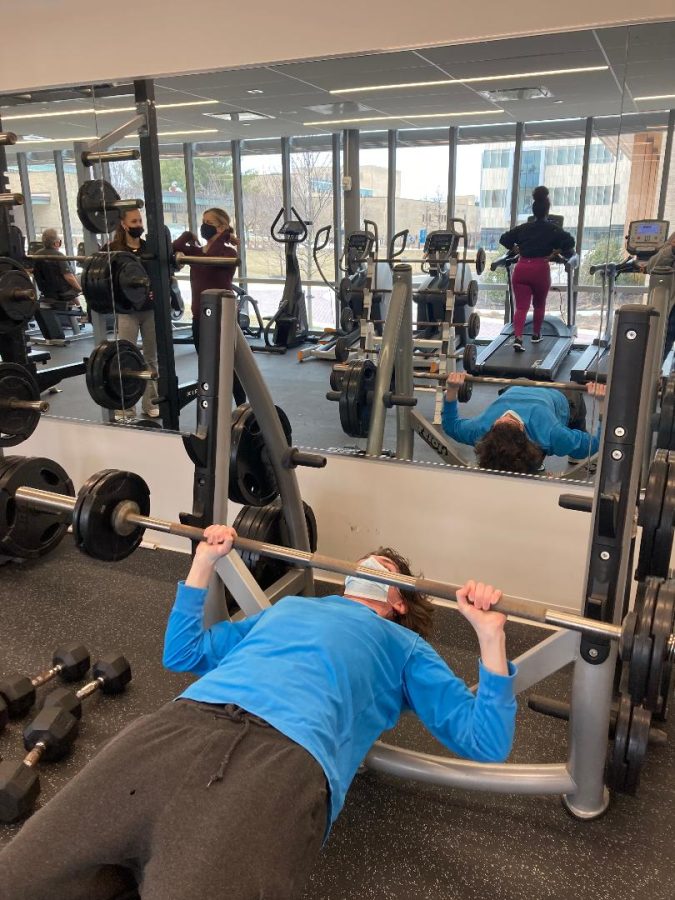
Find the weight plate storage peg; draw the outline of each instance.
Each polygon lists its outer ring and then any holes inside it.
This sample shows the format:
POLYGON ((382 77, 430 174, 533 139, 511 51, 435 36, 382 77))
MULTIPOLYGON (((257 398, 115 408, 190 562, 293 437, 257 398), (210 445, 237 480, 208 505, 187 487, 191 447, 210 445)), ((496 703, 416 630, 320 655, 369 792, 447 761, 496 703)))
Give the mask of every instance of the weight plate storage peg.
POLYGON ((104 408, 114 410, 133 407, 142 397, 146 386, 146 380, 132 374, 148 371, 142 354, 133 343, 123 340, 103 342, 97 346, 87 360, 86 375, 86 384, 91 397, 96 403, 104 408))
POLYGON ((94 234, 109 234, 115 229, 120 217, 119 211, 112 204, 120 200, 120 196, 110 183, 103 179, 87 180, 79 188, 77 199, 77 211, 79 219, 86 230, 94 234))
MULTIPOLYGON (((271 503, 278 495, 278 484, 264 439, 254 413, 249 404, 243 404, 233 411, 230 454, 229 497, 234 502, 245 505, 261 507, 271 503)), ((292 433, 291 425, 284 411, 280 407, 275 407, 282 425, 287 442, 290 447, 292 433)))
POLYGON ((26 403, 40 404, 40 392, 37 382, 29 370, 17 363, 0 363, 0 447, 12 447, 27 439, 35 430, 39 422, 41 413, 40 408, 16 408, 11 404, 26 403))
POLYGON ((31 487, 72 497, 76 494, 72 482, 63 468, 51 459, 9 456, 0 461, 0 554, 21 559, 37 558, 46 555, 58 545, 67 532, 69 519, 68 513, 27 508, 16 504, 14 498, 17 487, 31 487))
POLYGON ((79 492, 72 519, 73 533, 77 547, 91 557, 110 562, 120 561, 131 555, 143 540, 144 527, 123 523, 116 529, 112 513, 116 508, 148 516, 150 512, 150 491, 144 480, 134 473, 115 470, 104 470, 91 478, 79 492), (118 507, 122 496, 125 502, 118 507))
POLYGON ((614 741, 611 746, 606 773, 608 786, 614 791, 629 794, 635 794, 639 783, 640 772, 647 752, 651 713, 643 707, 633 705, 629 696, 620 694, 614 741))

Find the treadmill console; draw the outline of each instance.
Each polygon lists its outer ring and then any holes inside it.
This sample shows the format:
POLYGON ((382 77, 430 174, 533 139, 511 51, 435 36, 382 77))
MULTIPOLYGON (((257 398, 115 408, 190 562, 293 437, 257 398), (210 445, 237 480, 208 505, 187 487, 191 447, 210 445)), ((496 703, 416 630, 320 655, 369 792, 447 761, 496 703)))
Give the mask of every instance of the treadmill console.
MULTIPOLYGON (((547 216, 547 221, 548 221, 560 228, 563 228, 564 221, 564 217, 559 215, 551 214, 547 216)), ((528 217, 527 222, 534 222, 536 217, 532 215, 528 217)))
POLYGON ((634 254, 639 258, 644 259, 653 255, 666 241, 670 223, 666 220, 649 219, 632 221, 629 226, 629 230, 626 240, 626 248, 629 253, 634 254))

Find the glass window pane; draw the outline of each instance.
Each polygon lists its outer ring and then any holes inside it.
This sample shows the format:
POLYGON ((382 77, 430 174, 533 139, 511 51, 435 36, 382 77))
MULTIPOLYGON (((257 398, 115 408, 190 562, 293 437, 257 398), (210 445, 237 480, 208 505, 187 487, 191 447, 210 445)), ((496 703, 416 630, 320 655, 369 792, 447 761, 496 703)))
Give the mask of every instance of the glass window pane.
MULTIPOLYGON (((247 271, 248 276, 284 278, 285 273, 285 261, 283 244, 278 244, 271 239, 270 227, 283 204, 283 195, 280 153, 255 154, 243 152, 242 157, 242 184, 244 219, 244 229, 239 229, 241 239, 246 241, 247 271)), ((277 308, 280 296, 280 287, 275 289, 276 303, 274 310, 277 308)))
POLYGON ((174 148, 160 148, 160 171, 164 216, 164 221, 174 239, 189 228, 187 200, 187 190, 184 160, 182 146, 174 148))
POLYGON ((361 220, 369 219, 375 222, 378 227, 380 249, 384 251, 386 245, 388 166, 388 151, 386 145, 386 135, 383 136, 385 147, 369 148, 363 148, 364 135, 361 135, 361 143, 359 155, 361 213, 361 220))
POLYGON ((447 224, 447 198, 449 151, 448 144, 435 146, 399 147, 396 154, 396 171, 395 230, 410 229, 409 246, 423 246, 428 232, 445 228, 447 224))

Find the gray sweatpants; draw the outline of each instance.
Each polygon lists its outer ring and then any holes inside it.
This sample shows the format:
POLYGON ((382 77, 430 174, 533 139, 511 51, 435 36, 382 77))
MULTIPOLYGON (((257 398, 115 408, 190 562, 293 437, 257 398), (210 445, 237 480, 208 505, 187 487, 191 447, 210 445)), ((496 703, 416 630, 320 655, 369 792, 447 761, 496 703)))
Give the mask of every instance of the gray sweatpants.
POLYGON ((327 792, 324 771, 307 751, 262 721, 235 706, 216 706, 179 700, 137 720, 115 737, 68 785, 30 819, 0 855, 0 894, 4 900, 110 900, 138 882, 142 900, 262 900, 285 900, 299 895, 320 850, 326 824, 327 792))
MULTIPOLYGON (((136 346, 139 330, 140 332, 144 359, 149 368, 158 371, 158 357, 154 313, 153 309, 116 315, 118 339, 129 341, 136 346)), ((145 413, 149 412, 153 407, 153 402, 158 396, 156 382, 148 381, 142 400, 142 408, 145 413)))

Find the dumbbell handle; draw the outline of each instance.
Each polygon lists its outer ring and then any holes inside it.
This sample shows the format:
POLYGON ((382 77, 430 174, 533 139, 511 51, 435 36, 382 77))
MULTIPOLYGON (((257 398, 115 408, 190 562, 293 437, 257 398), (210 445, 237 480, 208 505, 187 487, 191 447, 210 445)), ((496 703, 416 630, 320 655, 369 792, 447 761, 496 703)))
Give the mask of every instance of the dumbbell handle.
POLYGON ((0 408, 6 409, 25 410, 32 410, 43 413, 49 411, 49 403, 43 400, 29 401, 25 400, 5 399, 0 399, 0 408))
POLYGON ((28 767, 31 768, 37 765, 48 747, 43 741, 39 741, 34 746, 23 759, 23 764, 28 767))
POLYGON ((92 681, 87 683, 81 688, 75 692, 75 696, 80 700, 85 698, 96 692, 98 690, 102 688, 106 680, 102 675, 92 681))
POLYGON ((32 685, 36 688, 50 681, 64 670, 64 664, 58 664, 30 679, 32 685))

